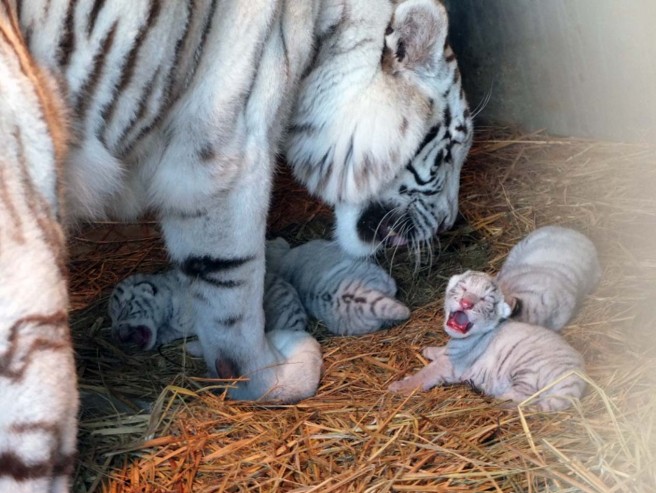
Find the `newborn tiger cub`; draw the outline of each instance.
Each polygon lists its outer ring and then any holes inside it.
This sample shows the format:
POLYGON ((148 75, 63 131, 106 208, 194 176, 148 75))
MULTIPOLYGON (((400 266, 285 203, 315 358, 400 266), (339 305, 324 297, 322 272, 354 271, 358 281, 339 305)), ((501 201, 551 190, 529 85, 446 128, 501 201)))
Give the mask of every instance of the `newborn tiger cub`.
MULTIPOLYGON (((409 308, 394 298, 396 287, 394 280, 379 266, 367 260, 355 259, 344 255, 337 244, 322 240, 314 240, 293 249, 281 238, 267 242, 267 273, 265 279, 264 308, 266 333, 282 329, 299 331, 307 329, 309 313, 326 324, 329 330, 340 335, 364 334, 406 320, 410 316, 409 308)), ((108 309, 114 337, 123 343, 132 343, 145 350, 182 338, 195 335, 189 308, 189 277, 181 275, 176 269, 164 273, 147 275, 135 274, 118 283, 110 297, 108 309)), ((196 344, 190 343, 187 350, 196 353, 196 344)))
MULTIPOLYGON (((190 310, 189 289, 189 278, 180 274, 178 270, 173 269, 159 274, 136 274, 125 279, 116 285, 110 297, 108 311, 112 324, 113 336, 121 343, 131 343, 146 351, 174 340, 196 335, 190 310)), ((265 279, 264 311, 265 315, 265 331, 270 332, 281 329, 296 331, 306 330, 308 320, 308 316, 295 289, 278 275, 267 273, 265 279)), ((196 355, 197 345, 193 342, 187 344, 187 349, 196 355)))
POLYGON ((467 271, 463 274, 454 276, 449 280, 445 298, 445 330, 450 337, 446 347, 427 347, 422 354, 432 362, 415 374, 393 383, 389 387, 391 391, 406 393, 415 389, 427 390, 437 385, 452 383, 469 382, 486 394, 504 400, 520 402, 549 386, 530 403, 542 411, 554 411, 568 408, 572 399, 581 397, 585 388, 585 381, 575 373, 567 374, 574 370, 583 371, 583 358, 557 332, 542 327, 506 319, 512 313, 498 285, 491 276, 480 272, 467 271))
POLYGON ((293 248, 281 237, 267 243, 267 268, 284 278, 296 288, 306 309, 310 315, 324 322, 330 331, 339 335, 358 335, 368 333, 396 324, 409 318, 410 314, 409 308, 395 298, 397 289, 395 281, 386 271, 369 259, 360 259, 346 256, 337 243, 324 240, 314 240, 293 248))
POLYGON ((512 248, 497 277, 497 282, 512 310, 512 318, 521 321, 549 328, 558 331, 566 325, 578 310, 584 297, 591 292, 599 282, 601 271, 595 246, 585 235, 574 230, 558 226, 545 226, 534 231, 512 248))

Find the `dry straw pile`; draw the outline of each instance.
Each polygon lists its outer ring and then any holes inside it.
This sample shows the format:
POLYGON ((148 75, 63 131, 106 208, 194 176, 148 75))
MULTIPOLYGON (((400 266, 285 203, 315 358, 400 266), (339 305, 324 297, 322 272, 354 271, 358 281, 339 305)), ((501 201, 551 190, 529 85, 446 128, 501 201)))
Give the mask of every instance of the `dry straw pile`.
MULTIPOLYGON (((105 305, 112 284, 134 271, 152 271, 165 265, 165 256, 154 225, 146 223, 124 227, 108 224, 90 226, 74 243, 72 260, 73 320, 84 408, 81 419, 80 454, 76 492, 205 492, 224 491, 355 492, 420 491, 469 492, 656 492, 656 231, 656 151, 653 147, 550 138, 540 134, 520 135, 504 129, 482 129, 463 173, 461 192, 462 222, 430 246, 418 263, 414 253, 388 251, 382 258, 399 282, 402 298, 414 308, 411 320, 402 326, 360 338, 330 337, 319 325, 313 328, 325 352, 325 373, 317 396, 295 406, 280 406, 226 401, 218 390, 226 383, 204 381, 202 363, 185 356, 179 343, 145 355, 120 348, 109 336, 105 305), (496 272, 508 250, 527 232, 547 223, 567 224, 588 233, 599 247, 604 273, 602 284, 564 334, 586 358, 590 389, 579 405, 563 413, 537 414, 524 407, 508 410, 465 386, 450 386, 403 398, 385 391, 390 382, 426 364, 419 352, 425 345, 443 344, 441 301, 446 278, 468 267, 496 272)), ((330 234, 330 214, 284 176, 285 188, 277 191, 270 229, 295 243, 330 234)))

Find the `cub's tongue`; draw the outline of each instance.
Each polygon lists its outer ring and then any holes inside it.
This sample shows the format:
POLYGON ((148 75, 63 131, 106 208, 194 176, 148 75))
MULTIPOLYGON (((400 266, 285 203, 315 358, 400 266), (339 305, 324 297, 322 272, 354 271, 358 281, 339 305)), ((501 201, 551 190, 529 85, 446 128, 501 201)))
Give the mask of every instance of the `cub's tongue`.
POLYGON ((466 313, 463 311, 456 311, 450 313, 446 325, 451 328, 459 332, 464 334, 468 331, 471 326, 471 324, 466 313))

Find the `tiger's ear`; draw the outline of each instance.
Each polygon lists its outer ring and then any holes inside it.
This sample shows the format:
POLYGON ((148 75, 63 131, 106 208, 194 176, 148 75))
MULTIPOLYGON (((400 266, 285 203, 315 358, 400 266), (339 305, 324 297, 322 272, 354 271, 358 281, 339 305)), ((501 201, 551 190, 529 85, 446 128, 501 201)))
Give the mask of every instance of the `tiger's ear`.
POLYGON ((516 316, 520 311, 521 309, 521 300, 514 296, 511 296, 506 298, 507 303, 510 308, 511 312, 509 316, 510 317, 516 316))
POLYGON ((442 54, 448 30, 448 17, 444 6, 436 0, 407 0, 397 6, 390 26, 387 31, 386 44, 393 51, 397 64, 412 70, 419 68, 431 69, 442 54))
POLYGON ((158 291, 157 287, 150 281, 142 281, 135 285, 135 289, 139 294, 144 295, 155 296, 158 291))
POLYGON ((468 270, 467 271, 461 274, 457 274, 450 277, 449 281, 448 281, 446 290, 447 292, 451 290, 457 283, 471 272, 472 271, 468 270))
POLYGON ((510 305, 504 301, 501 301, 497 306, 497 311, 500 317, 504 319, 508 318, 510 317, 512 313, 512 309, 510 305))

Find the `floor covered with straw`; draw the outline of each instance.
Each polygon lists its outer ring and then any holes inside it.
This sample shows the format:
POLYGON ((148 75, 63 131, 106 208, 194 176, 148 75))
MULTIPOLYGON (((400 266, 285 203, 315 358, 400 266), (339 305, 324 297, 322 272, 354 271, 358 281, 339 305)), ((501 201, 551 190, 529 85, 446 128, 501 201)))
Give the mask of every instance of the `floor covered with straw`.
MULTIPOLYGON (((462 219, 419 257, 410 252, 389 250, 379 258, 389 268, 400 286, 400 297, 414 310, 411 319, 404 325, 363 337, 332 337, 317 323, 310 328, 323 345, 325 369, 318 395, 296 405, 282 406, 226 401, 217 382, 205 381, 203 363, 184 354, 181 344, 172 344, 147 354, 122 349, 110 336, 105 303, 113 285, 132 272, 153 272, 167 264, 155 223, 89 225, 73 240, 71 250, 72 320, 83 404, 75 492, 377 492, 649 492, 656 491, 656 312, 656 149, 647 145, 608 143, 549 137, 540 133, 526 135, 506 128, 479 128, 469 160, 463 169, 460 199, 462 219), (601 284, 563 334, 585 357, 590 389, 579 405, 564 412, 544 414, 521 407, 509 410, 465 385, 442 387, 405 397, 387 392, 388 383, 425 365, 420 349, 445 343, 441 300, 447 277, 468 268, 497 272, 510 247, 534 228, 551 223, 573 226, 589 235, 598 247, 604 272, 601 284)), ((300 187, 284 175, 279 181, 270 220, 271 235, 282 235, 293 244, 330 235, 331 212, 304 194, 300 187)))

